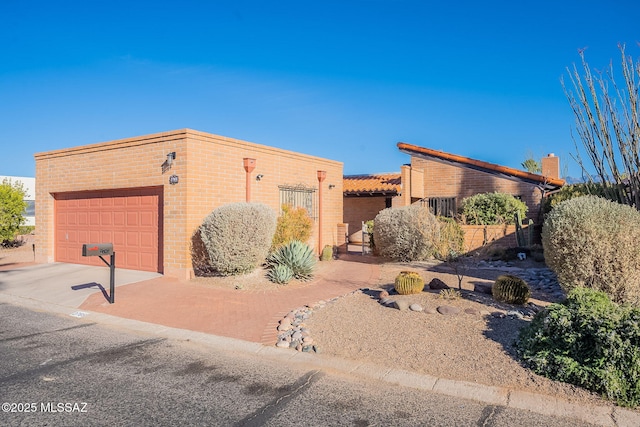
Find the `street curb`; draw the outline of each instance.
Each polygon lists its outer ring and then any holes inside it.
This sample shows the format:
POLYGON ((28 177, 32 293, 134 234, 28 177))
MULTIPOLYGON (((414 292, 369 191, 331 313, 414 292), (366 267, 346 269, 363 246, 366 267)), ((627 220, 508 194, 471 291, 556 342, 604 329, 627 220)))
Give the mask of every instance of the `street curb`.
POLYGON ((318 369, 331 370, 373 380, 379 380, 392 384, 485 403, 533 412, 549 416, 569 418, 606 427, 640 427, 640 413, 616 406, 585 406, 550 396, 505 388, 435 377, 398 369, 388 368, 369 363, 348 360, 321 354, 299 352, 287 349, 282 349, 243 340, 164 326, 156 324, 62 306, 32 299, 0 293, 0 302, 7 303, 35 310, 67 315, 80 312, 87 314, 82 320, 124 328, 133 331, 156 335, 171 339, 193 342, 226 352, 241 352, 258 356, 274 361, 283 361, 318 369))

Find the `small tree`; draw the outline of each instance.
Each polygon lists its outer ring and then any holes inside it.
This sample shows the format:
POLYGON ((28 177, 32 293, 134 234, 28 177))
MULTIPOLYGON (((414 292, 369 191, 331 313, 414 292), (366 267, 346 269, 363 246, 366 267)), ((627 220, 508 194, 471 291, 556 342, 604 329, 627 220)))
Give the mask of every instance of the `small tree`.
POLYGON ((0 242, 5 242, 14 240, 18 232, 20 227, 25 221, 24 212, 26 208, 27 204, 24 200, 25 195, 25 191, 21 182, 12 183, 10 180, 5 178, 0 186, 0 242))
POLYGON ((574 63, 573 69, 567 68, 570 84, 569 88, 561 79, 562 87, 574 114, 577 135, 585 149, 589 162, 595 170, 595 177, 589 173, 581 156, 575 137, 572 133, 577 152, 574 158, 579 164, 590 182, 599 181, 605 186, 608 198, 640 209, 640 84, 638 80, 640 73, 640 59, 636 62, 625 54, 625 44, 618 45, 621 54, 622 76, 622 85, 618 84, 614 78, 614 71, 612 61, 605 71, 597 71, 594 75, 585 59, 584 50, 579 51, 583 74, 581 75, 574 63))
POLYGON ((542 172, 542 168, 540 162, 536 161, 533 157, 533 154, 529 153, 527 159, 521 163, 521 166, 526 170, 531 173, 533 173, 538 174, 542 172))

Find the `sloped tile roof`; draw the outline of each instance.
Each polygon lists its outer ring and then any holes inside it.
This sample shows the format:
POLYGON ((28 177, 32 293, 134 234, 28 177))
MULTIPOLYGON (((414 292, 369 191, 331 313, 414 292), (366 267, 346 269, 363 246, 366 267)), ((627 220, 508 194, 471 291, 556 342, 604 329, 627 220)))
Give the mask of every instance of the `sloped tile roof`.
POLYGON ((466 157, 400 142, 397 145, 401 152, 414 156, 460 167, 464 167, 496 175, 511 180, 524 182, 536 185, 543 188, 548 191, 552 191, 561 188, 565 183, 564 179, 548 177, 508 167, 473 159, 466 157))
POLYGON ((401 173, 382 173, 380 174, 352 175, 347 175, 343 177, 343 191, 345 195, 395 195, 400 193, 401 187, 401 173))

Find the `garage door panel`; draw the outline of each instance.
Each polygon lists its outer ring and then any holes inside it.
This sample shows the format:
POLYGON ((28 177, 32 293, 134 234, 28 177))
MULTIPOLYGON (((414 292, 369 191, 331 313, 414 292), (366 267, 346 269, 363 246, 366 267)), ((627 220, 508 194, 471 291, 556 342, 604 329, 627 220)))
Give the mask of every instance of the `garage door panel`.
POLYGON ((121 227, 126 225, 125 218, 125 214, 126 213, 117 211, 118 212, 113 212, 113 225, 121 227))
POLYGON ((81 257, 82 244, 87 243, 112 242, 116 253, 116 264, 118 268, 138 269, 150 271, 161 271, 162 262, 159 255, 161 238, 161 224, 159 220, 162 188, 150 188, 148 189, 119 190, 89 193, 66 193, 56 196, 55 205, 56 228, 55 232, 56 250, 55 255, 56 261, 98 265, 103 263, 96 257, 81 257))

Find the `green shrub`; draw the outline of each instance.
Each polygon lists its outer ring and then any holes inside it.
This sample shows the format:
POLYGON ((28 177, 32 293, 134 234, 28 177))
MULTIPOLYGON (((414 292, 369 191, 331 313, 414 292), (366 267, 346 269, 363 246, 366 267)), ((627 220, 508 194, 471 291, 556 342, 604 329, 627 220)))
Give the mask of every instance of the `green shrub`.
POLYGON ((269 270, 267 274, 267 278, 272 282, 280 284, 287 284, 293 279, 294 275, 293 271, 288 265, 282 264, 278 264, 269 270))
POLYGON ((549 213, 552 209, 563 201, 587 195, 592 195, 602 197, 604 196, 606 192, 603 186, 597 183, 576 183, 578 184, 565 185, 558 191, 549 196, 544 198, 542 203, 544 215, 545 214, 549 213))
POLYGON ((539 374, 549 378, 573 384, 598 393, 625 406, 637 406, 640 402, 640 308, 613 303, 605 293, 586 288, 576 288, 569 293, 566 301, 561 304, 552 304, 536 315, 530 325, 522 329, 516 347, 520 356, 526 365, 539 374))
POLYGON ((428 208, 417 204, 398 208, 388 208, 381 211, 375 218, 374 238, 376 243, 376 249, 381 256, 400 261, 409 261, 429 259, 433 256, 435 245, 439 240, 439 225, 435 216, 429 212, 428 208))
POLYGON ((7 241, 13 241, 19 231, 20 227, 25 221, 24 212, 28 204, 24 200, 25 192, 22 182, 18 182, 12 183, 10 179, 5 178, 0 185, 0 243, 7 241))
POLYGON ((461 208, 462 218, 466 224, 475 225, 484 225, 515 224, 515 212, 520 212, 521 218, 524 218, 528 208, 525 203, 511 195, 504 193, 495 192, 493 193, 485 193, 479 194, 463 199, 461 208))
POLYGON ((464 253, 464 232, 461 226, 452 218, 439 216, 437 218, 439 222, 439 239, 436 243, 434 256, 441 260, 447 260, 453 255, 458 255, 464 253))
POLYGON ((617 303, 627 302, 640 305, 640 226, 640 212, 629 206, 616 203, 594 196, 583 196, 560 203, 548 214, 543 226, 542 237, 545 260, 547 264, 556 274, 562 287, 567 291, 577 286, 589 287, 606 292, 617 303))
POLYGON ((271 247, 271 251, 294 240, 298 240, 302 242, 308 241, 311 235, 313 226, 313 222, 309 216, 307 210, 301 207, 294 208, 286 204, 281 206, 282 212, 277 221, 276 229, 271 247))
POLYGON ((301 280, 308 280, 312 278, 314 269, 316 264, 316 257, 311 247, 305 243, 295 240, 280 247, 270 254, 267 260, 267 264, 271 270, 279 265, 286 265, 291 269, 295 278, 301 280))
POLYGON ((396 277, 394 283, 394 288, 398 294, 403 295, 414 294, 421 293, 424 288, 424 282, 421 276, 417 272, 405 271, 401 271, 396 277))
POLYGON ((528 301, 531 296, 531 292, 529 287, 523 279, 519 277, 511 275, 501 275, 496 280, 492 288, 492 295, 496 301, 512 304, 523 305, 528 301))
POLYGON ((221 275, 234 275, 248 272, 264 262, 272 242, 276 224, 276 216, 274 211, 263 203, 231 203, 220 207, 206 217, 200 228, 200 236, 209 256, 209 262, 212 268, 221 275))

